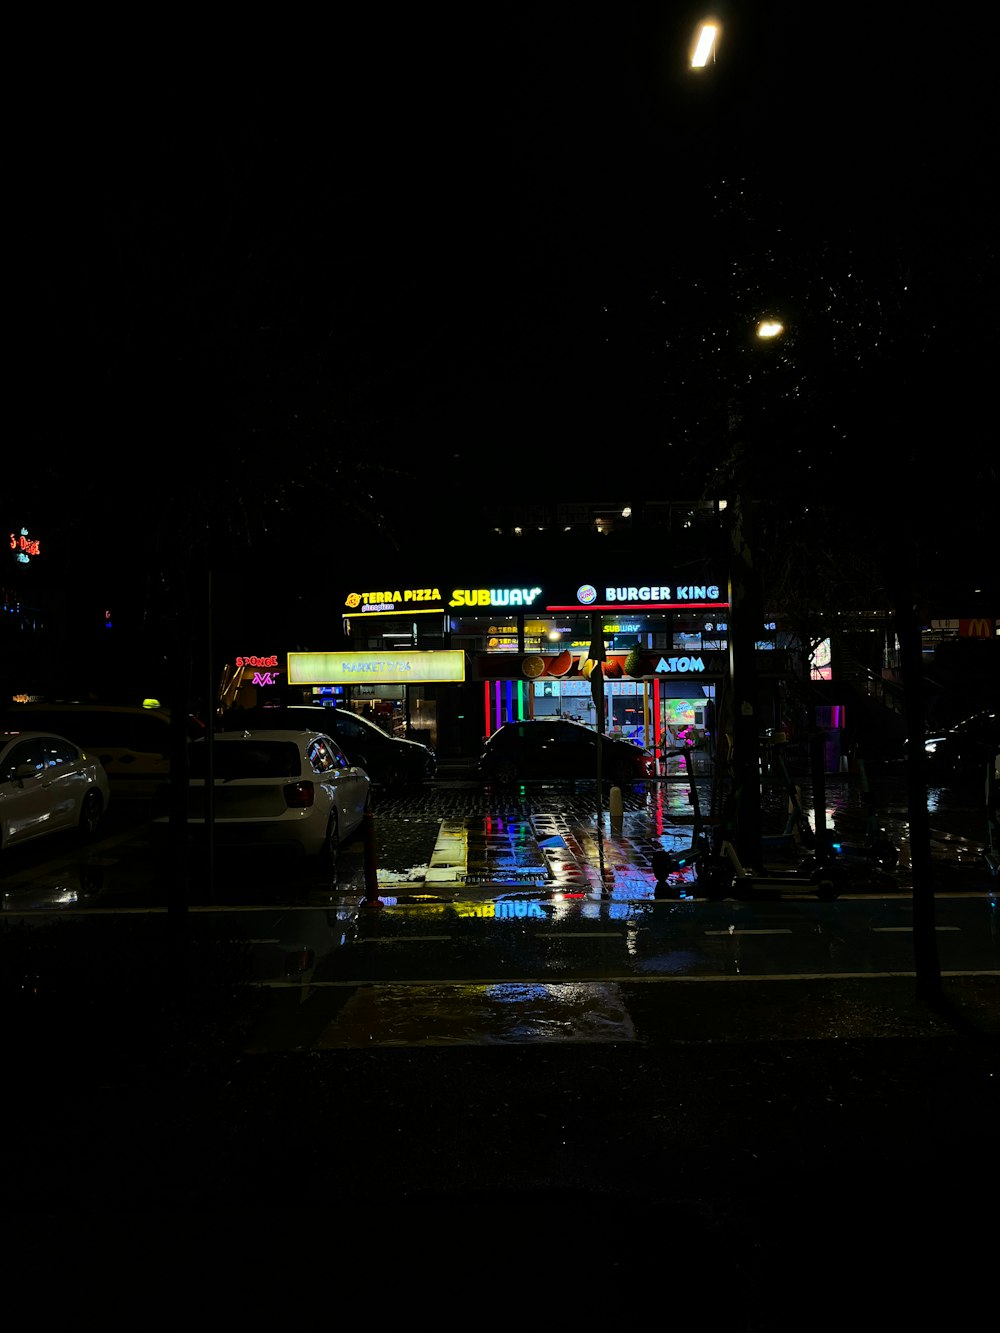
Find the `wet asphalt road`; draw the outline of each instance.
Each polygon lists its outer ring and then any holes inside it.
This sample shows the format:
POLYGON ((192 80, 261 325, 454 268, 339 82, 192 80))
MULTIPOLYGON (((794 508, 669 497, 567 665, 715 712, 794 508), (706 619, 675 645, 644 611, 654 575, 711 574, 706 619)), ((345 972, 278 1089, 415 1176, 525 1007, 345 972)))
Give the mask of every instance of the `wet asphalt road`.
MULTIPOLYGON (((696 777, 697 806, 690 799, 691 782, 682 775, 621 789, 621 830, 612 822, 607 786, 598 805, 596 783, 528 783, 497 790, 460 772, 445 772, 436 782, 394 794, 376 787, 367 844, 359 834, 342 846, 333 873, 319 866, 291 872, 281 862, 220 862, 209 876, 203 863, 192 863, 190 902, 294 901, 319 905, 371 896, 374 878, 380 896, 453 893, 457 887, 498 886, 508 889, 596 893, 611 901, 651 899, 668 887, 681 896, 703 896, 691 867, 675 871, 666 883, 657 880, 653 857, 664 850, 680 857, 691 845, 698 825, 709 830, 720 818, 721 797, 708 775, 696 777)), ((90 907, 140 907, 165 902, 163 868, 150 855, 141 807, 121 800, 113 803, 103 835, 92 847, 56 839, 6 855, 0 872, 5 911, 90 907)), ((911 889, 905 784, 898 778, 874 778, 870 806, 855 775, 827 777, 823 812, 816 811, 809 781, 800 781, 801 803, 813 831, 825 825, 842 849, 843 892, 883 894, 911 889), (888 872, 866 850, 874 809, 876 827, 895 852, 896 862, 888 872)), ((928 789, 935 893, 988 891, 997 881, 986 856, 989 838, 982 790, 973 782, 960 790, 928 789)), ((802 865, 808 849, 784 836, 788 818, 787 790, 774 784, 762 793, 762 822, 768 866, 780 877, 802 865)))
MULTIPOLYGON (((774 883, 712 901, 689 867, 657 880, 656 855, 689 848, 700 808, 707 825, 714 819, 711 778, 698 778, 695 806, 685 777, 623 789, 620 831, 612 820, 606 793, 599 814, 595 784, 527 784, 498 791, 461 775, 449 774, 419 789, 390 794, 376 789, 372 825, 341 848, 334 865, 297 868, 263 862, 192 863, 185 898, 149 853, 143 821, 118 814, 119 825, 91 848, 67 847, 63 854, 6 864, 2 884, 7 918, 61 916, 87 924, 87 952, 99 952, 94 936, 116 912, 130 914, 131 948, 156 953, 156 915, 182 903, 252 955, 251 979, 271 989, 271 1006, 250 1043, 258 1051, 455 1042, 514 1043, 545 1039, 601 1042, 634 1039, 634 1021, 620 991, 627 981, 822 976, 899 976, 913 973, 913 909, 901 783, 885 783, 876 806, 881 826, 900 851, 891 875, 862 855, 851 860, 838 901, 822 902, 810 877, 794 874, 804 849, 796 843, 772 847, 774 883)), ((997 975, 1000 946, 996 884, 975 834, 980 813, 970 797, 937 794, 933 813, 936 933, 941 968, 948 974, 997 975)), ((825 823, 847 845, 863 846, 869 812, 857 782, 848 777, 826 784, 825 823)), ((784 829, 788 813, 787 791, 764 792, 764 828, 784 829)), ((809 787, 801 795, 812 828, 817 826, 809 787)))

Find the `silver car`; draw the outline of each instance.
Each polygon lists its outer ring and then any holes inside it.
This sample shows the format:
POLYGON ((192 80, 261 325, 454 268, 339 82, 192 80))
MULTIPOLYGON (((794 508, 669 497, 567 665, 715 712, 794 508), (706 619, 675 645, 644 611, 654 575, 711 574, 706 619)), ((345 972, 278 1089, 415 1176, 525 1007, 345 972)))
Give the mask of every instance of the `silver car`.
MULTIPOLYGON (((370 780, 364 769, 351 765, 337 743, 325 733, 308 730, 224 731, 190 744, 187 823, 190 834, 203 837, 210 814, 215 845, 237 851, 280 850, 302 860, 330 853, 359 829, 370 804, 370 780), (213 783, 208 785, 209 764, 213 783)), ((153 838, 162 841, 170 825, 165 793, 152 822, 153 838)))
POLYGON ((61 735, 31 730, 0 731, 0 848, 6 849, 63 830, 77 830, 87 837, 95 835, 110 801, 109 781, 103 767, 98 759, 61 735))

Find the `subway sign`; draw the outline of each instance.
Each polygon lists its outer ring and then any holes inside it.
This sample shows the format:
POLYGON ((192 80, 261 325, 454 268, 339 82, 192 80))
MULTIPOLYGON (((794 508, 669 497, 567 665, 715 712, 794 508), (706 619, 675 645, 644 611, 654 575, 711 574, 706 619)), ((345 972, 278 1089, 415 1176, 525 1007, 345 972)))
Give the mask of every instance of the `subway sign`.
POLYGON ((539 586, 529 588, 515 587, 465 589, 453 589, 448 605, 452 608, 464 607, 487 608, 521 608, 533 606, 542 590, 539 586))

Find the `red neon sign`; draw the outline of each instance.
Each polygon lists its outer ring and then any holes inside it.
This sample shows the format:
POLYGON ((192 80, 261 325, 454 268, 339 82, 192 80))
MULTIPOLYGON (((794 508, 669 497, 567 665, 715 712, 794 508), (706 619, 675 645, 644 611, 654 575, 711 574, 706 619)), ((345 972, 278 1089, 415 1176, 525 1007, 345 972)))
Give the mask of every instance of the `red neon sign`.
POLYGON ((11 550, 15 552, 15 558, 20 562, 26 562, 32 557, 40 555, 40 540, 28 537, 27 529, 22 528, 20 534, 10 533, 9 538, 11 550))

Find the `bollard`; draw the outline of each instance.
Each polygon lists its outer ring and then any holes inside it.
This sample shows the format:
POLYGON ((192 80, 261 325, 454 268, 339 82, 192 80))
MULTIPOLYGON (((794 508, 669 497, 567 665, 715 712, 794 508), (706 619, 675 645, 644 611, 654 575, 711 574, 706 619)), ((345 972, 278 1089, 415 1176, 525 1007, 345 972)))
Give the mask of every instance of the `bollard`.
POLYGON ((378 896, 376 855, 375 854, 375 820, 371 811, 365 811, 362 822, 362 832, 364 859, 365 895, 360 906, 371 908, 380 908, 384 906, 378 896))
POLYGON ((611 830, 612 836, 620 836, 623 828, 623 805, 621 788, 612 785, 610 792, 609 801, 609 807, 611 830))

